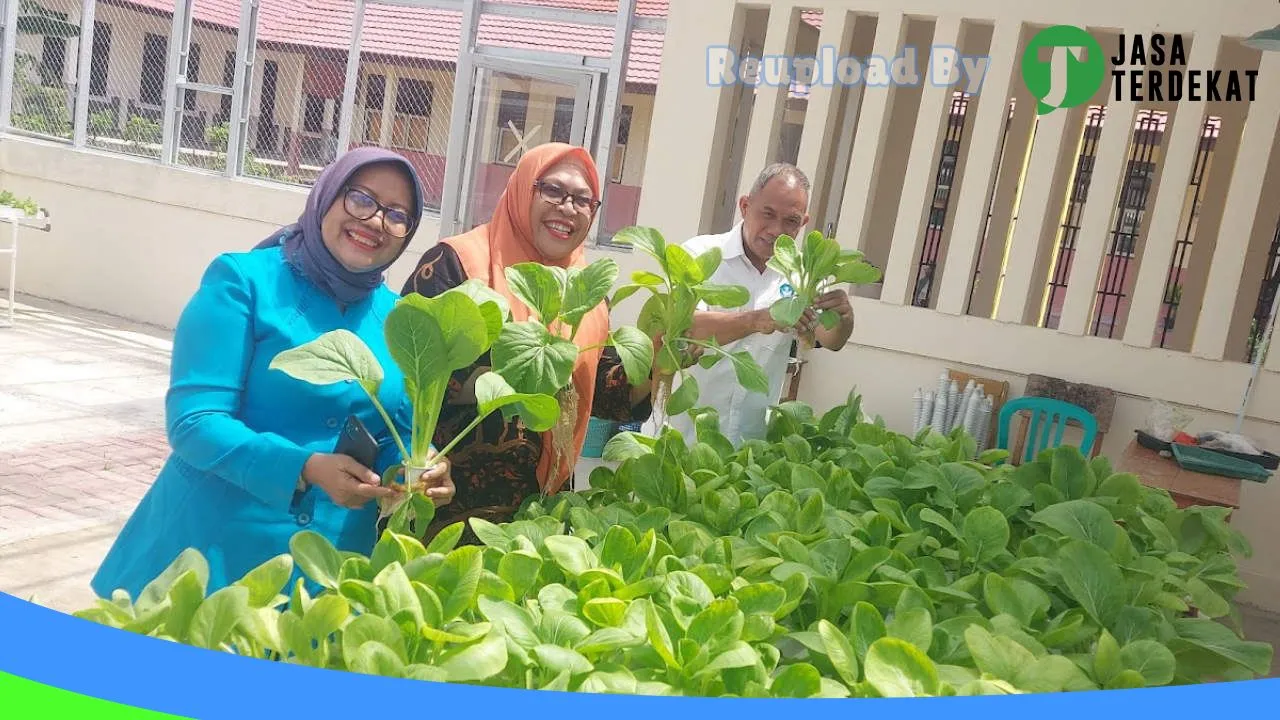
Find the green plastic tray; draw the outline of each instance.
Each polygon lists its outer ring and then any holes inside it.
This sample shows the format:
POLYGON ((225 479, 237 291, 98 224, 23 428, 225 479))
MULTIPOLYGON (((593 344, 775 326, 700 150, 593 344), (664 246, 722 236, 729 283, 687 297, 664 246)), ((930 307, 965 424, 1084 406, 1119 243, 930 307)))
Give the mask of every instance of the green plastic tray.
POLYGON ((1242 460, 1211 450, 1189 445, 1174 443, 1171 449, 1176 460, 1181 467, 1191 471, 1259 482, 1266 482, 1270 477, 1270 472, 1255 463, 1242 460))

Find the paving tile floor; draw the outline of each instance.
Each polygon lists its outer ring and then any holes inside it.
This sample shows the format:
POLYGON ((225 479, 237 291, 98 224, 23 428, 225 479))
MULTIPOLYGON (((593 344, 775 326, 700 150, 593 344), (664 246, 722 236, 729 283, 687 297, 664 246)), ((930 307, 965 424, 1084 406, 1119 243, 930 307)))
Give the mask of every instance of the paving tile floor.
MULTIPOLYGON (((21 296, 15 326, 0 325, 0 591, 66 612, 90 606, 95 601, 87 583, 128 515, 146 491, 169 452, 164 431, 163 400, 167 388, 170 332, 63 304, 21 296)), ((1242 612, 1246 636, 1280 646, 1280 615, 1244 605, 1242 612)), ((581 470, 585 479, 593 463, 585 459, 581 470)), ((1272 675, 1280 678, 1280 660, 1276 660, 1272 675)))
POLYGON ((167 388, 171 334, 165 330, 58 303, 20 296, 14 326, 0 325, 0 590, 64 610, 75 610, 94 601, 87 582, 121 526, 146 491, 168 454, 162 401, 167 388))
POLYGON ((157 474, 169 451, 164 430, 164 395, 167 388, 172 334, 166 330, 67 305, 20 295, 15 325, 9 328, 0 320, 0 591, 65 611, 86 607, 95 601, 87 583, 121 527, 157 474))

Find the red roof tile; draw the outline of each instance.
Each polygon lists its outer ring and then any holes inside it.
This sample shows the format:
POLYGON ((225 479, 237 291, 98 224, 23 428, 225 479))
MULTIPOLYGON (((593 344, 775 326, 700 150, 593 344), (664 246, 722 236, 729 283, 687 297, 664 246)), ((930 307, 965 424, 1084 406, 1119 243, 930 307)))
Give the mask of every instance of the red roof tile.
MULTIPOLYGON (((452 64, 457 59, 461 19, 460 12, 375 4, 367 4, 361 49, 365 53, 452 64)), ((349 49, 354 5, 347 0, 261 0, 258 33, 259 42, 341 51, 349 49)), ((613 49, 612 27, 543 22, 518 18, 485 15, 480 19, 479 38, 482 43, 494 46, 556 52, 570 49, 575 53, 597 58, 609 57, 613 49)), ((657 85, 664 35, 651 32, 637 32, 633 34, 625 81, 636 84, 657 85)), ((195 19, 203 24, 233 29, 239 25, 240 0, 195 0, 195 19)), ((551 6, 577 10, 616 12, 618 0, 503 0, 508 4, 551 6)), ((668 0, 638 0, 636 14, 643 17, 666 17, 668 0)), ((104 0, 113 4, 172 12, 174 0, 104 0)))
MULTIPOLYGON (((500 0, 505 4, 536 5, 601 12, 616 12, 619 4, 617 0, 500 0)), ((636 0, 636 15, 643 17, 667 17, 668 0, 636 0)))

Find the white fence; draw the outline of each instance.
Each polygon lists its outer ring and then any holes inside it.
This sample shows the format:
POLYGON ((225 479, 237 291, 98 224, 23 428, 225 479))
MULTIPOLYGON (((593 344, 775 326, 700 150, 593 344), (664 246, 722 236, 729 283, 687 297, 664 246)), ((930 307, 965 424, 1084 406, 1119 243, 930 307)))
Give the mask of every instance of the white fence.
MULTIPOLYGON (((614 0, 78 0, 0 0, 0 130, 206 171, 296 185, 308 185, 340 150, 367 144, 391 148, 406 156, 422 175, 428 214, 451 217, 448 175, 446 159, 463 157, 470 103, 453 103, 456 88, 470 89, 472 52, 530 62, 572 62, 610 69, 619 4, 614 0)), ((641 0, 630 22, 630 51, 617 80, 621 99, 615 112, 596 111, 598 121, 616 128, 615 136, 595 150, 610 181, 601 234, 606 237, 634 219, 667 0, 641 0)), ((534 138, 530 125, 541 129, 540 141, 568 139, 555 92, 516 81, 479 100, 501 107, 494 130, 534 138)), ((499 153, 483 170, 498 176, 510 159, 499 153)))

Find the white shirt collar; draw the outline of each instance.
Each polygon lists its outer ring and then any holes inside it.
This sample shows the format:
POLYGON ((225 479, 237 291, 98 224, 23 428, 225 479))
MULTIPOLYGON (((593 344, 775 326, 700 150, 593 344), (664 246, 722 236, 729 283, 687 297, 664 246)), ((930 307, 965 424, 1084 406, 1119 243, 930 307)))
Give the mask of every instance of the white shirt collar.
POLYGON ((744 256, 743 223, 740 219, 733 228, 722 236, 720 245, 722 260, 728 260, 744 256))

